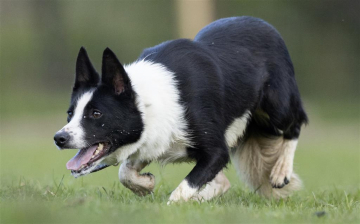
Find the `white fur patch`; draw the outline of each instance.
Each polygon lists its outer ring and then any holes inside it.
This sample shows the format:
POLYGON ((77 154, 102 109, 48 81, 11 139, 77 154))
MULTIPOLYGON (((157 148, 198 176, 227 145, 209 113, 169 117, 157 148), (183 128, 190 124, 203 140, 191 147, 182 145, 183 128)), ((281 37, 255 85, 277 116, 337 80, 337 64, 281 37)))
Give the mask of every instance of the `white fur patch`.
POLYGON ((81 120, 84 119, 84 109, 85 107, 92 98, 94 90, 89 90, 91 91, 86 92, 82 95, 79 98, 76 103, 74 113, 73 111, 73 116, 70 122, 61 129, 60 131, 64 131, 69 133, 71 137, 70 140, 69 145, 73 146, 75 148, 84 148, 88 146, 85 141, 84 138, 84 131, 82 126, 81 125, 81 120))
POLYGON ((192 160, 193 159, 189 158, 187 152, 186 147, 184 144, 178 143, 174 143, 176 144, 172 144, 172 146, 160 156, 157 160, 161 165, 165 165, 169 163, 170 163, 191 162, 192 160))
POLYGON ((242 136, 243 136, 245 130, 247 126, 248 121, 251 115, 252 114, 248 111, 246 111, 240 118, 236 118, 232 123, 227 129, 225 135, 226 142, 229 148, 230 147, 234 147, 237 143, 238 139, 242 136))
POLYGON ((180 98, 174 77, 172 72, 162 65, 146 61, 138 61, 124 67, 130 78, 133 88, 137 95, 137 105, 142 115, 142 119, 144 123, 144 130, 139 141, 135 143, 121 147, 114 154, 119 162, 126 159, 131 155, 135 158, 144 161, 150 161, 155 160, 165 154, 170 149, 175 147, 177 151, 173 157, 177 158, 182 156, 186 156, 185 149, 190 143, 186 135, 186 123, 184 117, 184 109, 179 102, 180 98))
POLYGON ((223 194, 229 189, 231 185, 229 181, 224 174, 223 171, 220 171, 212 181, 206 184, 205 188, 204 188, 193 198, 199 201, 206 201, 212 199, 212 198, 223 194))
POLYGON ((185 178, 179 185, 171 194, 170 198, 169 199, 168 205, 172 203, 173 202, 183 201, 187 201, 193 197, 196 193, 197 192, 197 188, 194 188, 189 185, 187 180, 185 178))

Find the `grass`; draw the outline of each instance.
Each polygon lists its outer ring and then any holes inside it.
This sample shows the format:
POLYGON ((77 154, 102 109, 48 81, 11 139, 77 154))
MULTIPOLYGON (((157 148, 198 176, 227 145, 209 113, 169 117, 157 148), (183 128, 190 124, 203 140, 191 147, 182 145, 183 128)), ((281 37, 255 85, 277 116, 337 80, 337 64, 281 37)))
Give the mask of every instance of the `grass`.
POLYGON ((236 187, 222 197, 200 204, 195 202, 170 206, 166 205, 168 193, 171 189, 164 184, 157 188, 153 195, 142 198, 135 196, 115 182, 112 187, 107 188, 103 187, 76 188, 58 183, 48 186, 44 186, 22 179, 18 184, 7 187, 1 190, 2 205, 1 212, 2 222, 29 223, 44 223, 57 222, 68 223, 91 222, 114 223, 211 223, 266 222, 289 223, 296 222, 332 222, 336 223, 343 222, 358 222, 360 191, 348 193, 336 188, 325 191, 312 192, 311 194, 301 193, 287 199, 278 201, 264 199, 252 193, 236 187))
POLYGON ((0 165, 1 169, 0 204, 0 223, 7 223, 124 223, 319 223, 360 223, 360 217, 360 165, 359 130, 358 121, 327 122, 313 116, 311 125, 304 129, 295 159, 295 169, 304 181, 304 189, 291 197, 283 200, 267 200, 251 192, 238 179, 231 164, 225 173, 232 183, 232 188, 223 196, 204 203, 192 202, 167 206, 166 203, 171 192, 192 168, 192 164, 176 165, 169 165, 163 168, 156 164, 152 164, 143 171, 151 171, 156 177, 157 184, 154 193, 145 197, 137 197, 120 184, 117 177, 118 167, 112 167, 82 178, 74 179, 65 168, 65 164, 76 152, 72 150, 58 151, 52 143, 52 134, 63 125, 64 118, 56 115, 40 117, 22 117, 24 118, 2 120, 1 126, 0 165))

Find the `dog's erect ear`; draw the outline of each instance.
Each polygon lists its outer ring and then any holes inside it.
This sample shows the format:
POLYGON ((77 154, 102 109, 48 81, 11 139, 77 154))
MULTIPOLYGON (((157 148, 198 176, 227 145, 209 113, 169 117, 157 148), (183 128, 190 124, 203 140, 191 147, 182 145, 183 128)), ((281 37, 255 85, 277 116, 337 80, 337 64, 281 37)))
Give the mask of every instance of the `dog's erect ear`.
POLYGON ((108 48, 107 47, 104 51, 103 55, 102 68, 102 82, 107 85, 113 87, 115 95, 116 94, 117 95, 121 94, 121 93, 131 89, 131 83, 129 78, 124 68, 119 61, 114 53, 108 48))
POLYGON ((95 69, 94 68, 90 60, 84 47, 81 47, 81 48, 78 55, 76 63, 76 75, 74 89, 77 88, 81 86, 92 87, 96 87, 99 81, 99 76, 95 69))

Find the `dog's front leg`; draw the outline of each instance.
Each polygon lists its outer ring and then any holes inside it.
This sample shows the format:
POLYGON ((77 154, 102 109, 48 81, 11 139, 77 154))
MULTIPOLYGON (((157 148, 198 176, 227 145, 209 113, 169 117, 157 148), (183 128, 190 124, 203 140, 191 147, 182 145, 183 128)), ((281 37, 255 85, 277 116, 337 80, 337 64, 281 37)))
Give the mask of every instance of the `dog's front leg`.
POLYGON ((120 181, 124 186, 128 188, 136 194, 140 196, 144 196, 152 192, 154 188, 155 184, 155 176, 150 173, 146 173, 140 174, 140 171, 150 163, 136 160, 135 161, 129 160, 125 160, 121 165, 119 171, 119 177, 120 181))

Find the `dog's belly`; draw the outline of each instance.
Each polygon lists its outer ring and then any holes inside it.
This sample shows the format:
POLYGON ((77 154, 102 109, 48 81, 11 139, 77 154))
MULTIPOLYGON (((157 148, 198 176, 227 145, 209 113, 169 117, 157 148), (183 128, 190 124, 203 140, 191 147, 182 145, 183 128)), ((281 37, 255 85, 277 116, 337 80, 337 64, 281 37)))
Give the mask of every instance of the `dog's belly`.
MULTIPOLYGON (((230 124, 226 130, 225 135, 225 139, 227 144, 229 148, 236 146, 239 139, 243 136, 247 126, 248 121, 251 117, 251 113, 247 110, 242 116, 237 118, 230 124)), ((169 149, 164 152, 164 153, 156 160, 162 164, 172 163, 189 162, 194 159, 188 157, 187 149, 188 145, 180 142, 175 142, 170 145, 169 149)))
POLYGON ((173 163, 188 162, 192 161, 192 159, 188 157, 187 149, 186 151, 187 146, 186 144, 178 143, 173 143, 165 153, 157 159, 158 162, 164 165, 169 163, 173 163))

